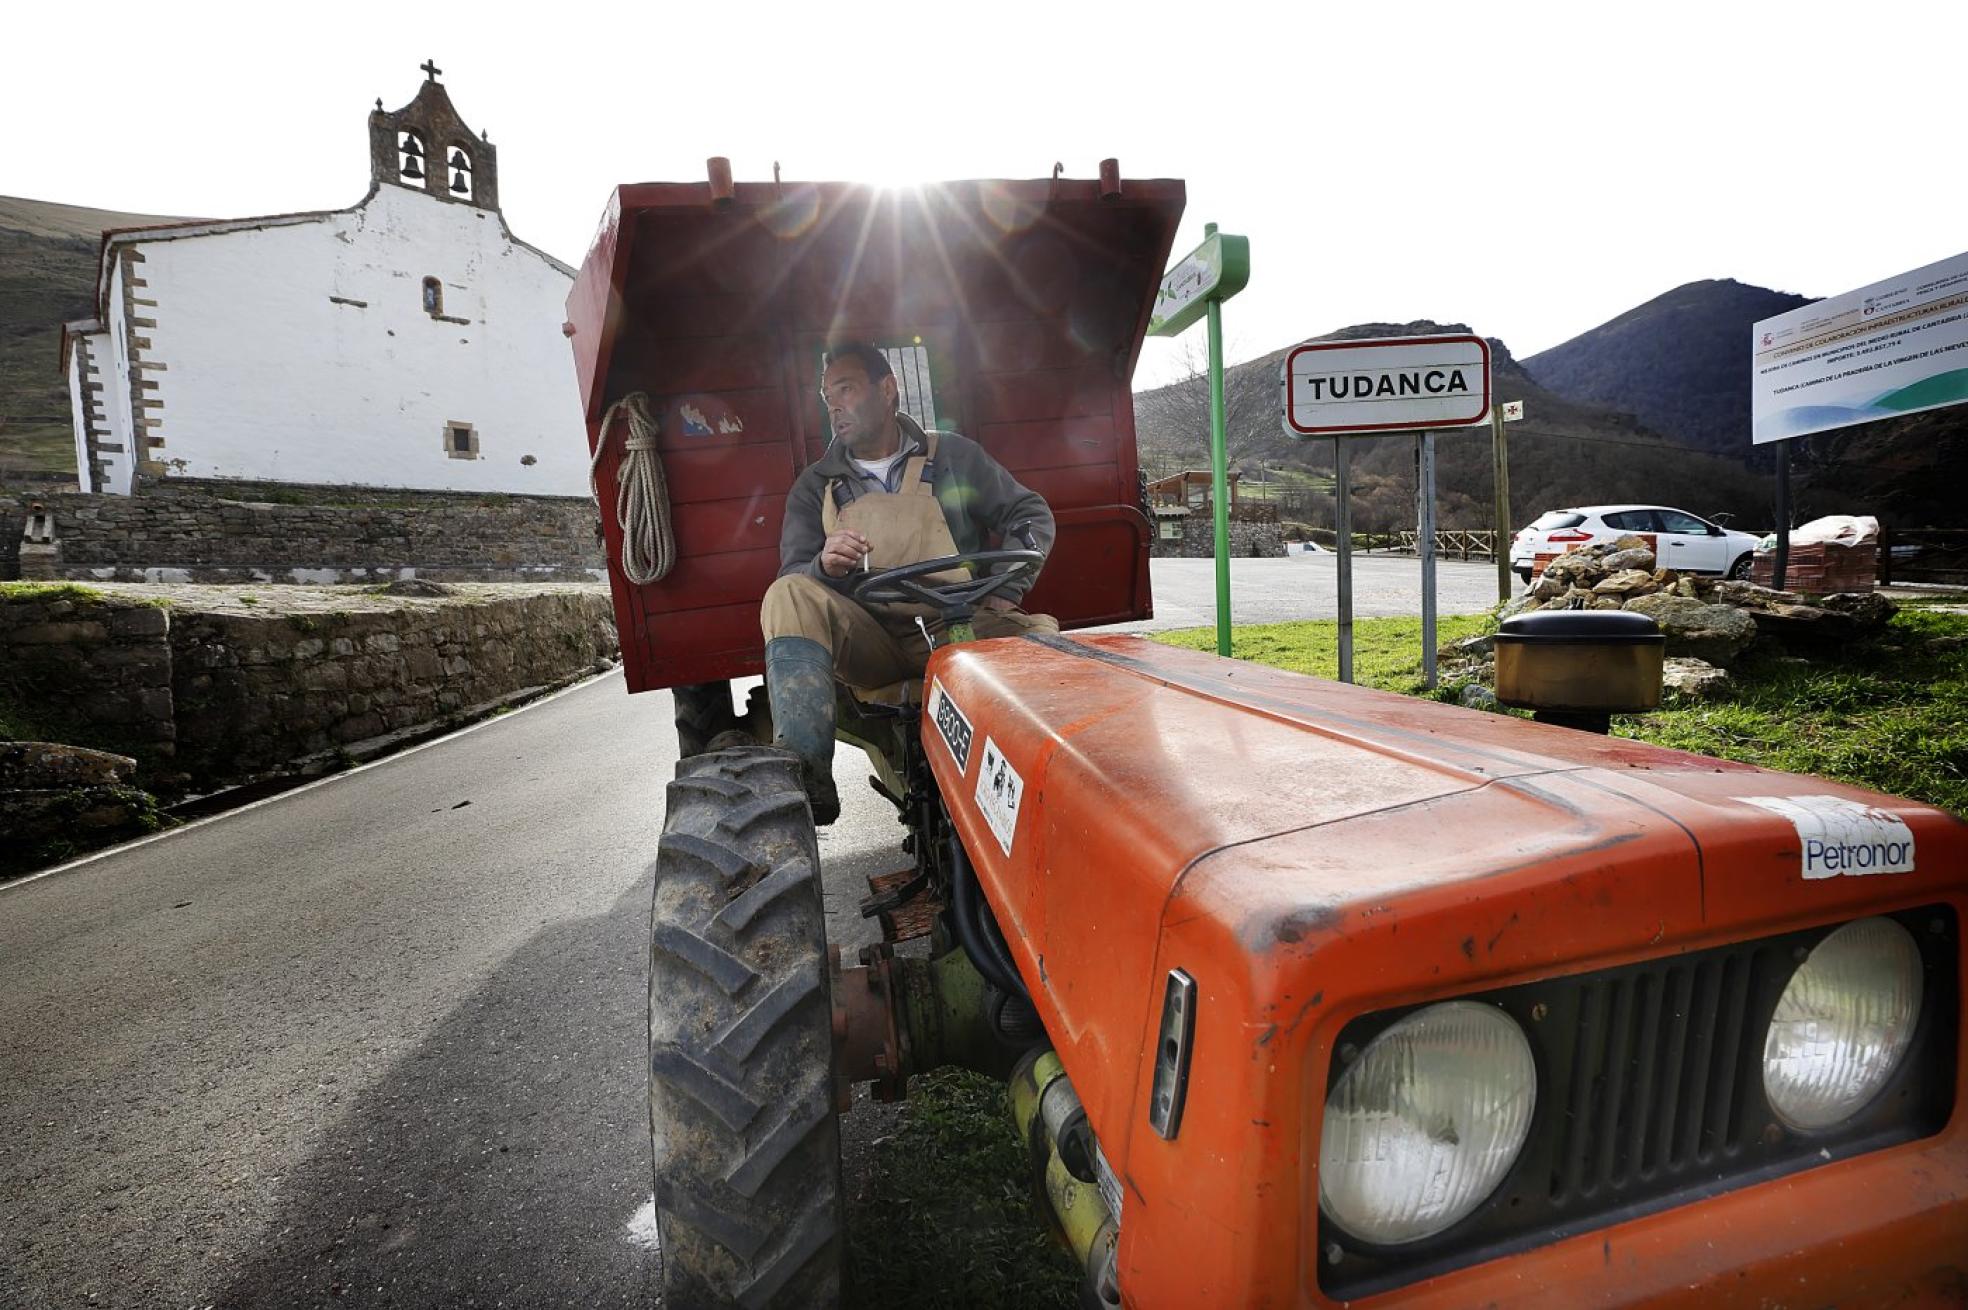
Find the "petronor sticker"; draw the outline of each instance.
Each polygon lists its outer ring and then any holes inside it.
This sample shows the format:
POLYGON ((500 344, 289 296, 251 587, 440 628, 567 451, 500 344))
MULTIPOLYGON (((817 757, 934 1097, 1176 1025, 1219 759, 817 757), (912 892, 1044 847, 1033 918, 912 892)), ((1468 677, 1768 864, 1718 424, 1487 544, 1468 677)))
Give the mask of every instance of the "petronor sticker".
POLYGON ((932 684, 928 708, 929 715, 958 765, 960 774, 967 772, 974 736, 973 726, 954 701, 944 690, 938 681, 932 684))
POLYGON ((987 735, 975 795, 978 807, 1007 856, 1011 853, 1022 796, 1023 781, 992 738, 987 735))
POLYGON ((1802 875, 1806 880, 1910 872, 1915 870, 1915 838, 1906 824, 1894 814, 1840 796, 1743 797, 1739 799, 1788 819, 1800 838, 1802 875))

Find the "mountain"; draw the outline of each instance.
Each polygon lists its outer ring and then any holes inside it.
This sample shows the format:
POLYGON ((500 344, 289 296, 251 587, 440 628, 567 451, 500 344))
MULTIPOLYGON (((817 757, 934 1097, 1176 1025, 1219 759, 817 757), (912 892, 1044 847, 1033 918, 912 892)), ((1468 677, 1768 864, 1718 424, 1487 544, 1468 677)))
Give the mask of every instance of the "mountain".
MULTIPOLYGON (((1674 504, 1704 515, 1728 514, 1743 527, 1773 522, 1770 480, 1753 474, 1739 462, 1686 449, 1642 425, 1632 414, 1573 399, 1539 385, 1499 339, 1491 338, 1493 388, 1499 400, 1525 402, 1525 420, 1507 425, 1512 527, 1520 527, 1545 510, 1570 505, 1631 501, 1674 504)), ((1232 466, 1254 481, 1267 469, 1327 474, 1332 468, 1333 439, 1298 439, 1282 432, 1278 373, 1290 346, 1225 370, 1226 442, 1232 466)), ((1200 375, 1134 396, 1142 466, 1157 473, 1183 466, 1208 467, 1207 381, 1200 375)), ((1413 526, 1415 483, 1411 434, 1347 438, 1353 480, 1355 525, 1361 530, 1384 531, 1413 526)), ((1444 430, 1437 435, 1437 512, 1445 528, 1486 529, 1493 524, 1494 484, 1490 428, 1444 430)), ((1356 324, 1315 340, 1342 340, 1468 332, 1465 325, 1419 322, 1356 324)), ((1331 496, 1317 495, 1285 508, 1286 515, 1330 527, 1331 496)))
MULTIPOLYGON (((1571 340, 1526 359, 1525 366, 1541 385, 1574 401, 1626 411, 1676 441, 1737 460, 1773 486, 1777 447, 1750 445, 1750 345, 1754 323, 1811 302, 1808 298, 1724 279, 1687 283, 1571 340)), ((1959 493, 1968 471, 1968 405, 1858 425, 1791 441, 1794 523, 1829 514, 1871 514, 1892 528, 1959 528, 1968 525, 1968 505, 1959 493)))
POLYGON ((1525 368, 1547 388, 1575 400, 1633 414, 1645 425, 1699 449, 1742 457, 1749 451, 1752 325, 1811 302, 1811 298, 1735 282, 1711 279, 1684 284, 1568 341, 1524 360, 1525 368))
POLYGON ((61 323, 92 315, 101 230, 179 221, 169 218, 0 196, 0 479, 11 473, 74 475, 74 460, 66 380, 59 367, 61 323))

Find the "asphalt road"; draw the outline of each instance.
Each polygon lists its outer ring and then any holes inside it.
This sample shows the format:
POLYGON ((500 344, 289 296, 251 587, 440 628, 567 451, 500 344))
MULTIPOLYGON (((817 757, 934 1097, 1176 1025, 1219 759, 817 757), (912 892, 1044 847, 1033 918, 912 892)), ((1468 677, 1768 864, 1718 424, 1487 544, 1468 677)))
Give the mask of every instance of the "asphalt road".
MULTIPOLYGON (((1337 557, 1331 554, 1232 560, 1231 614, 1235 624, 1337 617, 1337 557)), ((1158 559, 1151 562, 1155 617, 1146 623, 1120 626, 1148 630, 1211 626, 1215 623, 1215 562, 1207 559, 1158 559)), ((1420 614, 1420 562, 1417 558, 1355 552, 1353 560, 1355 618, 1420 614)), ((1497 603, 1495 566, 1491 563, 1437 559, 1437 611, 1443 615, 1481 612, 1497 603)), ((1513 593, 1521 593, 1524 585, 1512 576, 1513 593)))
MULTIPOLYGON (((628 697, 614 674, 458 736, 36 880, 0 888, 0 1307, 643 1306, 655 1304, 656 1257, 629 1230, 650 1189, 643 1079, 648 874, 675 752, 667 694, 628 697)), ((847 813, 823 835, 831 936, 851 946, 874 935, 854 911, 866 876, 901 864, 892 812, 864 783, 866 761, 844 748, 836 766, 847 813)), ((1331 613, 1331 557, 1236 561, 1232 611, 1244 623, 1331 613)), ((1157 628, 1213 623, 1213 575, 1208 561, 1156 560, 1157 628)), ((1360 557, 1359 614, 1416 611, 1419 568, 1413 560, 1360 557)), ((1483 608, 1495 579, 1484 565, 1443 565, 1442 612, 1483 608)), ((851 1187, 854 1153, 873 1131, 848 1127, 851 1187)))
MULTIPOLYGON (((627 1224, 651 1191, 643 1085, 648 877, 675 748, 667 694, 628 697, 614 674, 456 737, 37 881, 0 888, 0 1306, 654 1306, 655 1257, 629 1239, 627 1224)), ((868 935, 853 908, 859 878, 885 867, 901 830, 865 783, 858 753, 841 752, 847 818, 823 835, 836 939, 868 935)))

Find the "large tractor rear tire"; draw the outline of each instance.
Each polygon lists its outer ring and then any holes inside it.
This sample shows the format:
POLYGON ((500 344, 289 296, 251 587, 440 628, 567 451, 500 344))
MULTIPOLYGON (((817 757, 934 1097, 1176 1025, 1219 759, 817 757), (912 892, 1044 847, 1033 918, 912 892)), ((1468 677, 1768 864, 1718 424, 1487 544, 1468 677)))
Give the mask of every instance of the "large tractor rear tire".
POLYGON ((755 746, 684 759, 670 787, 654 892, 649 1008, 650 1107, 665 1310, 705 1307, 833 1307, 840 1301, 844 1238, 829 980, 817 843, 795 756, 783 750, 755 746))

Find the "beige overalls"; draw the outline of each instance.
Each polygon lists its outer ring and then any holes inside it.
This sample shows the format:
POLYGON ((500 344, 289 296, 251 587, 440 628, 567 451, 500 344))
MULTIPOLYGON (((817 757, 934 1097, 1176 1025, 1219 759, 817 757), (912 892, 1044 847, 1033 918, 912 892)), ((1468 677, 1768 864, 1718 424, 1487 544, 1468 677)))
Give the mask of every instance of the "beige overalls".
MULTIPOLYGON (((851 686, 870 690, 920 677, 930 654, 916 620, 920 615, 936 630, 936 614, 922 605, 864 606, 809 575, 791 574, 778 578, 766 592, 760 614, 765 641, 798 636, 819 642, 831 652, 836 676, 851 686)), ((922 481, 924 466, 935 459, 937 435, 926 432, 926 452, 909 458, 897 491, 871 490, 837 509, 832 481, 822 494, 822 528, 827 536, 844 527, 859 531, 871 545, 867 566, 872 571, 959 553, 932 486, 922 481)), ((1053 617, 978 606, 972 622, 978 638, 1013 636, 1028 631, 1059 631, 1053 617)), ((960 580, 966 575, 960 569, 923 579, 929 583, 960 580)))

